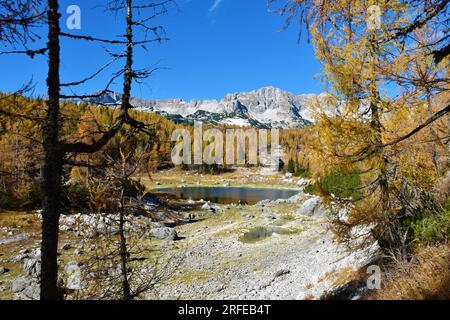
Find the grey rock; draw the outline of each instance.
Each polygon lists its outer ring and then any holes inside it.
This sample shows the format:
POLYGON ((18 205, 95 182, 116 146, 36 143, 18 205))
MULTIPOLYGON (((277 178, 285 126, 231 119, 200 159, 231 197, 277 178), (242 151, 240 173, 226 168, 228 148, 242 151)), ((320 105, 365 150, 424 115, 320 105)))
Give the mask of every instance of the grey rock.
POLYGON ((67 283, 66 288, 72 290, 77 290, 81 289, 82 283, 82 277, 81 268, 78 262, 74 261, 73 261, 71 262, 70 262, 65 266, 64 271, 67 276, 67 283))
POLYGON ((312 216, 317 216, 322 215, 325 211, 325 209, 321 203, 321 198, 317 196, 314 196, 304 201, 297 211, 297 213, 301 215, 312 216))
POLYGON ((215 290, 216 292, 220 292, 226 289, 227 288, 223 285, 218 286, 215 290))
POLYGON ((10 271, 9 270, 9 269, 4 267, 0 267, 0 275, 4 274, 10 271))
POLYGON ((38 283, 36 282, 31 282, 30 285, 25 288, 19 295, 20 299, 27 300, 39 300, 40 298, 40 287, 38 283))
POLYGON ((203 210, 207 210, 208 212, 211 208, 211 205, 210 207, 209 203, 205 203, 201 208, 203 210))
POLYGON ((301 178, 297 183, 298 186, 303 187, 305 186, 310 185, 311 181, 308 179, 301 178))
POLYGON ((37 278, 40 276, 41 270, 41 264, 40 259, 34 258, 29 258, 24 260, 23 269, 26 275, 36 278, 37 278))
POLYGON ((23 249, 19 251, 19 254, 26 254, 30 253, 29 249, 23 249))
POLYGON ((175 229, 166 227, 163 227, 159 228, 153 228, 150 232, 150 236, 154 237, 158 239, 165 239, 174 240, 178 239, 178 235, 175 229))
POLYGON ((61 225, 63 226, 60 226, 60 230, 62 231, 69 232, 73 232, 74 230, 74 228, 70 226, 65 225, 61 225))
POLYGON ((200 208, 202 209, 211 212, 209 213, 217 214, 222 212, 222 209, 218 206, 214 205, 210 203, 206 203, 200 208))
POLYGON ((24 277, 20 277, 11 281, 11 291, 15 293, 23 291, 26 287, 30 285, 32 281, 32 279, 24 277))
POLYGON ((22 253, 24 254, 20 254, 15 257, 9 260, 12 262, 22 262, 29 257, 29 254, 27 253, 22 253))
POLYGON ((277 271, 274 276, 274 279, 288 274, 292 271, 286 269, 282 269, 282 270, 277 271))
POLYGON ((247 219, 254 219, 255 217, 255 216, 248 213, 241 213, 241 216, 247 219))
POLYGON ((80 269, 79 263, 75 261, 71 261, 65 266, 64 271, 64 272, 69 273, 76 271, 80 269))
POLYGON ((96 227, 96 232, 101 235, 115 235, 119 233, 119 227, 116 225, 112 224, 111 220, 106 222, 100 222, 96 227))
POLYGON ((26 277, 21 277, 15 279, 11 281, 11 291, 16 294, 16 298, 24 300, 39 300, 40 290, 39 283, 34 279, 26 277))

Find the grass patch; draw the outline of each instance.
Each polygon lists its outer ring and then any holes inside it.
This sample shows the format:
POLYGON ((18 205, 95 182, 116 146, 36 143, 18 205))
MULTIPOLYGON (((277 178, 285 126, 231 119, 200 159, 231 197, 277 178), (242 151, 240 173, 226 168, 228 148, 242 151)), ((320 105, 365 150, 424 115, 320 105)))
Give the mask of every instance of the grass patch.
POLYGON ((405 229, 408 230, 412 240, 416 242, 423 243, 434 244, 434 243, 447 240, 450 233, 450 209, 434 214, 427 209, 419 213, 403 222, 405 229))
POLYGON ((415 253, 415 258, 410 261, 398 261, 385 276, 388 279, 382 283, 382 289, 374 292, 366 298, 370 300, 432 300, 439 299, 446 300, 450 299, 450 272, 449 267, 450 253, 448 244, 443 244, 437 247, 431 246, 421 246, 416 248, 415 253))
POLYGON ((174 285, 179 283, 188 284, 196 284, 208 281, 209 279, 214 278, 222 274, 222 270, 187 270, 172 277, 167 283, 174 285))
POLYGON ((300 233, 303 230, 300 228, 286 228, 274 226, 258 226, 260 227, 255 227, 245 232, 237 239, 241 242, 250 244, 258 242, 268 238, 275 234, 282 235, 291 235, 300 233))

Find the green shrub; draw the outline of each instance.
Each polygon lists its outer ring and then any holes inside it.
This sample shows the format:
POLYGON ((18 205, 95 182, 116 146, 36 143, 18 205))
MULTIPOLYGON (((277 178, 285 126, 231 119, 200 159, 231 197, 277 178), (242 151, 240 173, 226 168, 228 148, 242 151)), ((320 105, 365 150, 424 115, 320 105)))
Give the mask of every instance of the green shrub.
POLYGON ((4 190, 0 190, 0 209, 12 209, 17 208, 18 205, 20 201, 12 190, 8 188, 9 189, 4 190))
POLYGON ((328 196, 332 194, 337 197, 343 198, 347 198, 351 197, 355 199, 359 198, 360 194, 359 189, 361 185, 361 180, 359 174, 355 171, 346 171, 335 169, 330 171, 318 179, 316 183, 305 188, 305 191, 311 193, 328 196))
POLYGON ((291 159, 293 158, 289 159, 288 163, 287 172, 294 174, 295 172, 295 167, 293 159, 291 159))
POLYGON ((447 209, 437 214, 432 214, 429 210, 425 210, 408 219, 403 222, 403 226, 408 232, 410 236, 410 240, 422 243, 436 243, 447 239, 450 233, 450 210, 447 209))
POLYGON ((141 195, 145 192, 145 187, 140 181, 136 181, 131 179, 125 179, 122 183, 121 187, 122 187, 124 191, 124 195, 127 197, 137 197, 141 195))
POLYGON ((297 167, 294 175, 297 177, 308 178, 310 178, 310 174, 309 170, 298 167, 297 167))
POLYGON ((315 184, 311 184, 307 185, 304 189, 304 192, 311 194, 318 194, 318 195, 320 194, 318 189, 317 184, 313 183, 315 184))
POLYGON ((43 194, 41 186, 39 182, 38 181, 34 181, 30 186, 28 192, 26 202, 26 207, 30 208, 31 209, 35 209, 40 208, 43 198, 43 194))
POLYGON ((89 191, 85 184, 81 183, 77 183, 73 184, 69 184, 65 189, 65 202, 67 207, 71 209, 83 209, 88 207, 90 195, 89 191))

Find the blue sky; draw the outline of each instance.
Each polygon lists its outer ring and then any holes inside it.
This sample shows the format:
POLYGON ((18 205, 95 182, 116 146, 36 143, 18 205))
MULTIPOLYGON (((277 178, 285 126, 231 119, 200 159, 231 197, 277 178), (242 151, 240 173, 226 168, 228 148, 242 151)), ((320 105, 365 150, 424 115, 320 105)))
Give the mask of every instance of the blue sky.
MULTIPOLYGON (((293 26, 286 31, 279 32, 284 20, 278 15, 268 11, 266 0, 178 0, 179 9, 158 19, 157 23, 165 26, 170 41, 149 46, 148 51, 138 50, 135 61, 138 68, 156 66, 162 68, 142 84, 134 84, 133 95, 148 99, 181 98, 186 100, 197 99, 219 99, 228 93, 252 90, 265 86, 275 86, 294 93, 319 93, 324 91, 319 79, 313 77, 321 72, 319 63, 315 61, 313 48, 303 38, 301 43, 297 43, 298 26, 293 26)), ((62 31, 101 37, 108 37, 122 33, 123 24, 121 19, 105 13, 97 5, 105 2, 99 0, 61 0, 62 31), (80 5, 81 11, 81 30, 67 30, 65 23, 68 16, 65 9, 72 4, 80 5)), ((98 45, 89 43, 64 39, 62 43, 62 58, 61 75, 64 82, 77 80, 88 76, 110 60, 98 45)), ((45 57, 30 58, 17 56, 0 56, 0 67, 2 71, 0 78, 0 91, 14 91, 33 77, 36 84, 36 94, 45 94, 45 57)), ((76 93, 90 93, 104 87, 110 75, 121 66, 117 64, 109 68, 94 80, 81 87, 74 89, 76 93)), ((117 81, 112 88, 120 92, 121 81, 117 81)), ((39 44, 33 44, 32 47, 39 47, 39 44)))

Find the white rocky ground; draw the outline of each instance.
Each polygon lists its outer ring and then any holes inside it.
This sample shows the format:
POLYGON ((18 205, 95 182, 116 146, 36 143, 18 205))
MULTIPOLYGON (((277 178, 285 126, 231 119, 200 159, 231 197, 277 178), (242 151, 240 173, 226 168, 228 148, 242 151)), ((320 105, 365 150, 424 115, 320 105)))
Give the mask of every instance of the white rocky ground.
POLYGON ((374 257, 379 247, 375 244, 369 245, 364 249, 350 252, 343 246, 334 241, 332 233, 327 230, 326 210, 321 206, 317 198, 302 194, 285 201, 263 202, 251 207, 235 208, 225 207, 221 217, 217 217, 217 223, 206 222, 177 228, 179 234, 186 237, 181 247, 187 253, 181 270, 169 284, 161 284, 159 295, 152 298, 171 299, 179 298, 191 299, 319 299, 326 291, 331 291, 350 280, 349 274, 366 265, 374 257), (251 243, 242 243, 240 238, 245 231, 257 227, 271 227, 279 227, 292 232, 284 235, 276 233, 262 240, 251 243), (236 221, 236 211, 245 219, 236 221))
MULTIPOLYGON (((252 206, 202 204, 189 214, 191 218, 200 218, 195 222, 180 224, 173 228, 144 217, 135 217, 130 225, 131 232, 145 232, 147 238, 160 249, 162 261, 174 256, 183 256, 182 262, 168 280, 158 284, 145 298, 152 299, 318 299, 328 292, 334 291, 354 278, 354 273, 375 257, 379 247, 374 243, 367 243, 363 249, 351 250, 335 241, 333 235, 328 229, 327 209, 322 205, 321 198, 301 193, 287 200, 264 201, 252 206), (247 236, 253 230, 259 230, 259 236, 266 232, 267 237, 257 238, 247 236)), ((95 240, 92 236, 118 232, 113 225, 116 216, 71 215, 61 217, 61 229, 66 240, 61 245, 61 264, 74 265, 87 256, 95 240)), ((19 264, 20 270, 0 272, 0 290, 12 290, 16 298, 37 298, 39 294, 36 279, 39 273, 40 253, 38 240, 33 240, 34 245, 24 248, 20 246, 13 249, 16 254, 0 260, 0 268, 2 263, 19 264), (7 283, 3 282, 1 273, 18 275, 7 283)), ((0 239, 3 245, 20 244, 24 237, 29 238, 29 234, 19 231, 0 239)), ((150 204, 148 209, 157 212, 162 218, 165 214, 161 209, 150 204)), ((308 182, 302 180, 291 182, 299 186, 308 182)), ((176 212, 168 212, 173 217, 176 212)), ((177 212, 181 217, 183 212, 177 212)))

